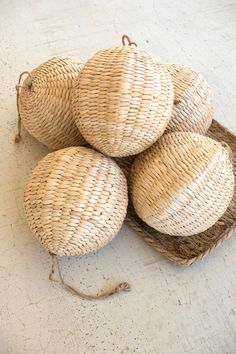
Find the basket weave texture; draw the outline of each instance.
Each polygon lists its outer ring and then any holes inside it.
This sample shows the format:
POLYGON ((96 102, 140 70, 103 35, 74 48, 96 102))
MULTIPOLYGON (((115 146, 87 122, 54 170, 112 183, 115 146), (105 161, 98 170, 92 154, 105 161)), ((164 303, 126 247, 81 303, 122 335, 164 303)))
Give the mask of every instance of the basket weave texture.
POLYGON ((59 256, 76 256, 95 251, 109 242, 118 232, 124 220, 126 214, 128 201, 126 179, 122 171, 114 161, 93 150, 83 147, 70 147, 49 154, 38 163, 27 183, 24 196, 26 217, 32 231, 43 246, 50 252, 59 256))
MULTIPOLYGON (((212 227, 205 231, 196 235, 187 237, 177 236, 175 237, 161 233, 146 224, 138 217, 134 209, 131 200, 129 204, 126 220, 135 231, 147 242, 159 252, 170 260, 178 264, 185 265, 190 265, 202 259, 219 246, 233 234, 236 230, 236 191, 235 189, 232 201, 224 214, 212 227)), ((236 177, 236 136, 229 131, 215 120, 213 121, 207 135, 207 136, 220 142, 224 141, 231 147, 233 161, 234 177, 236 177)), ((116 160, 125 173, 127 177, 129 177, 131 165, 132 165, 133 159, 123 159, 125 158, 116 160)))
POLYGON ((181 132, 165 134, 150 148, 136 157, 131 172, 131 195, 134 207, 138 215, 150 226, 163 233, 178 236, 190 236, 204 231, 213 225, 225 212, 232 198, 234 190, 234 180, 233 169, 228 150, 220 143, 212 139, 195 133, 181 132))
POLYGON ((107 155, 120 157, 137 154, 152 145, 163 133, 170 119, 174 96, 171 76, 164 66, 156 63, 156 59, 146 52, 134 47, 126 45, 104 50, 95 54, 85 65, 79 78, 75 82, 72 99, 75 120, 84 138, 97 149, 107 155))
POLYGON ((205 78, 202 75, 187 67, 184 67, 178 64, 167 64, 166 67, 171 74, 174 86, 174 102, 171 119, 167 127, 166 132, 181 131, 186 131, 199 133, 204 135, 210 127, 213 117, 213 100, 212 93, 205 78))
POLYGON ((71 92, 74 79, 78 77, 83 65, 77 58, 71 57, 53 57, 32 71, 30 75, 24 80, 23 85, 20 90, 19 99, 19 111, 22 122, 28 132, 43 144, 52 149, 58 149, 71 146, 85 144, 85 140, 80 133, 74 121, 71 106, 71 92))

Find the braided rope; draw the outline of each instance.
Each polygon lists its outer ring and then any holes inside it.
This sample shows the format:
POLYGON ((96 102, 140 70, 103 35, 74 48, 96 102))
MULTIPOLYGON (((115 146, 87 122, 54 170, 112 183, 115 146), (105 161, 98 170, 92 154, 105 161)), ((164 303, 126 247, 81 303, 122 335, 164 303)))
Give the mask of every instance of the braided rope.
POLYGON ((122 38, 122 43, 125 47, 126 43, 126 41, 128 46, 132 46, 133 45, 137 47, 137 46, 136 42, 131 41, 130 37, 127 35, 123 35, 122 38))
POLYGON ((124 291, 127 292, 131 290, 130 285, 126 282, 122 282, 120 283, 115 287, 109 290, 102 292, 99 293, 95 295, 89 295, 81 292, 65 282, 61 272, 59 261, 59 258, 55 255, 50 253, 50 254, 52 258, 52 263, 51 270, 49 275, 49 279, 50 281, 59 282, 66 290, 82 299, 89 300, 93 300, 104 299, 110 297, 115 294, 117 294, 124 291), (55 272, 55 268, 57 265, 58 276, 59 274, 59 280, 52 279, 55 272))
POLYGON ((31 74, 27 71, 23 71, 19 76, 18 83, 16 86, 16 93, 17 91, 16 100, 17 105, 18 119, 17 128, 18 130, 14 140, 16 144, 17 143, 21 140, 21 117, 20 112, 19 105, 20 89, 27 89, 31 90, 32 84, 32 79, 31 82, 28 86, 23 86, 19 85, 21 84, 22 77, 26 74, 31 78, 31 74))

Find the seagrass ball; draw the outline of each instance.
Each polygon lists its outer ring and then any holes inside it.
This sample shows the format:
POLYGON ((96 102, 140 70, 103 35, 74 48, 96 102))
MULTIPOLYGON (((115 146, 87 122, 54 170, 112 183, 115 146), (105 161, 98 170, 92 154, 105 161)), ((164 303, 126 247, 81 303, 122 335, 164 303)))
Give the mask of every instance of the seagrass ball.
POLYGON ((71 106, 71 93, 73 82, 79 75, 83 65, 81 61, 74 57, 53 57, 36 68, 27 76, 20 88, 18 106, 19 104, 19 112, 23 125, 30 134, 43 144, 52 149, 58 149, 75 145, 83 145, 85 141, 78 129, 74 121, 71 106))
POLYGON ((159 232, 175 236, 189 236, 203 232, 216 223, 226 210, 232 198, 234 190, 234 175, 229 150, 223 144, 212 139, 195 133, 177 132, 164 135, 150 148, 136 157, 131 172, 131 192, 134 208, 141 219, 159 232))
POLYGON ((123 173, 116 163, 109 158, 91 149, 83 147, 70 147, 49 154, 39 162, 29 179, 25 189, 24 202, 27 221, 33 233, 45 249, 54 254, 61 256, 77 256, 96 251, 112 240, 121 227, 126 214, 128 200, 126 179, 123 173))
POLYGON ((171 77, 167 69, 162 65, 156 63, 156 59, 146 52, 131 45, 124 45, 118 47, 102 50, 95 54, 85 65, 79 78, 75 80, 72 100, 75 120, 78 127, 85 139, 96 149, 109 156, 120 157, 134 155, 144 150, 153 144, 163 133, 170 119, 173 102, 173 86, 171 77))
POLYGON ((167 127, 166 132, 183 131, 195 132, 203 135, 206 133, 212 122, 213 116, 213 104, 212 93, 205 78, 199 73, 187 67, 182 66, 178 64, 169 64, 165 66, 171 74, 174 86, 174 103, 172 111, 171 119, 167 127))

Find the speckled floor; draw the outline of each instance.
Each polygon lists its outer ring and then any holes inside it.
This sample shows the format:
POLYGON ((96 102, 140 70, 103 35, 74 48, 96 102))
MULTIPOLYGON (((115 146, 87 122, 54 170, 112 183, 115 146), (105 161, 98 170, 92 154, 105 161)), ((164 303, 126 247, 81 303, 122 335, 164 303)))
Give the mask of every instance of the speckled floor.
POLYGON ((43 0, 38 2, 31 0, 0 0, 0 25, 1 40, 0 71, 1 84, 0 97, 1 126, 0 133, 0 281, 0 353, 23 354, 87 354, 116 353, 163 354, 236 353, 236 274, 235 265, 236 241, 234 236, 202 262, 190 268, 182 268, 172 264, 157 253, 125 225, 113 242, 96 254, 80 258, 66 258, 62 260, 63 273, 67 281, 85 291, 95 292, 99 288, 115 284, 122 279, 132 284, 132 292, 102 301, 90 302, 80 300, 61 289, 59 285, 48 281, 50 258, 33 237, 26 223, 22 203, 23 188, 26 178, 39 159, 49 151, 25 133, 21 144, 14 146, 13 141, 16 123, 15 86, 20 71, 30 70, 53 55, 64 54, 76 55, 85 60, 99 49, 119 44, 121 35, 126 32, 142 47, 152 52, 164 62, 179 62, 194 67, 206 76, 214 92, 216 118, 232 130, 236 131, 236 43, 236 4, 231 0, 201 0, 163 1, 140 0, 120 1, 43 0))

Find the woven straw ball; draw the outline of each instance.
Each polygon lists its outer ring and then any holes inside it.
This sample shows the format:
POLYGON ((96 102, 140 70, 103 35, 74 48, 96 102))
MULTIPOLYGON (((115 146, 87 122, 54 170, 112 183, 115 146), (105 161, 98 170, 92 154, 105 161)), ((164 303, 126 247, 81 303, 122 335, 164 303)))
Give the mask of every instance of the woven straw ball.
POLYGON ((169 64, 165 66, 171 74, 174 86, 174 102, 171 119, 167 127, 166 132, 185 131, 195 132, 204 135, 210 126, 213 118, 213 106, 212 93, 209 88, 208 83, 202 75, 187 67, 176 64, 169 64))
POLYGON ((77 58, 71 57, 53 57, 32 71, 30 75, 24 80, 23 85, 20 89, 19 98, 19 113, 24 126, 32 136, 51 149, 58 149, 75 145, 81 145, 86 142, 80 133, 74 121, 71 106, 71 92, 73 82, 79 75, 83 65, 77 58))
POLYGON ((115 162, 99 153, 84 147, 70 147, 49 154, 39 162, 28 181, 25 190, 24 201, 27 220, 32 231, 43 246, 50 252, 59 256, 76 256, 85 254, 89 252, 93 252, 107 244, 118 232, 121 227, 126 214, 128 200, 127 193, 127 184, 124 174, 115 162))
POLYGON ((84 138, 97 149, 107 155, 118 157, 133 155, 143 151, 155 142, 163 133, 170 119, 173 102, 173 86, 171 77, 167 69, 160 64, 156 64, 156 59, 146 52, 130 45, 122 46, 99 51, 85 64, 80 76, 75 82, 73 93, 73 105, 75 120, 84 138))
POLYGON ((134 207, 139 217, 149 225, 162 233, 177 236, 190 236, 204 231, 211 227, 225 212, 233 196, 234 186, 234 175, 229 150, 224 145, 209 138, 195 133, 178 132, 163 135, 156 144, 136 158, 132 167, 131 176, 131 193, 134 207))

